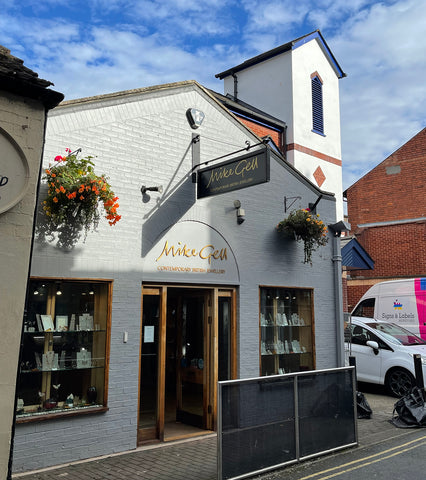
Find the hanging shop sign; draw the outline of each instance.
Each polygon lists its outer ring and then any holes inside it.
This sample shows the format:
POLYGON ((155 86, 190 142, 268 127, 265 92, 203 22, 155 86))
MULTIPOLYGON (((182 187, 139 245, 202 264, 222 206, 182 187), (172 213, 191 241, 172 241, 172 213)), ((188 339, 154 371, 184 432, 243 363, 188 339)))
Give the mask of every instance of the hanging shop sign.
POLYGON ((270 156, 269 149, 265 147, 264 149, 248 154, 239 157, 223 163, 201 169, 197 173, 197 198, 201 198, 228 192, 267 182, 270 180, 270 156))
POLYGON ((22 151, 16 143, 5 131, 0 128, 0 214, 10 209, 20 201, 24 196, 28 187, 29 177, 29 166, 22 151))
POLYGON ((147 277, 151 280, 159 280, 166 281, 170 279, 189 282, 228 283, 235 283, 239 281, 239 275, 235 257, 231 247, 225 239, 214 229, 204 223, 195 221, 183 221, 176 224, 159 237, 145 259, 143 269, 147 277))

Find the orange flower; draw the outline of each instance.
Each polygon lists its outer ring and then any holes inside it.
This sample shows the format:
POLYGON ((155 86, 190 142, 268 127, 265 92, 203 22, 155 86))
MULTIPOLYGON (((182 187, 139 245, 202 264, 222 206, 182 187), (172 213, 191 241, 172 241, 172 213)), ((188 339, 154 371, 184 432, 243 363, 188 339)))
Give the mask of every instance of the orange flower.
POLYGON ((54 197, 53 200, 54 203, 57 203, 58 202, 58 198, 56 197, 54 197))
POLYGON ((56 174, 55 173, 51 173, 51 177, 54 178, 56 177, 56 174))
POLYGON ((79 198, 80 200, 84 200, 84 196, 82 194, 79 198))
POLYGON ((81 185, 78 191, 80 193, 82 193, 83 192, 85 188, 84 185, 81 185))
POLYGON ((66 190, 65 189, 61 184, 60 189, 60 191, 63 193, 65 193, 66 190))

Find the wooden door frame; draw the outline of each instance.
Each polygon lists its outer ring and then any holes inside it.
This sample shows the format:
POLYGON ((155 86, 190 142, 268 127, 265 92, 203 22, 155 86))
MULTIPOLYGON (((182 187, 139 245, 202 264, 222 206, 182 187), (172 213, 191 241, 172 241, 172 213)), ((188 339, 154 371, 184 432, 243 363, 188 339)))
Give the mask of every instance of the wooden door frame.
MULTIPOLYGON (((207 403, 203 402, 203 406, 206 430, 216 430, 217 424, 217 404, 218 352, 219 297, 231 297, 231 324, 230 328, 231 360, 231 379, 237 378, 237 319, 236 315, 237 299, 237 288, 232 286, 181 284, 169 284, 147 283, 142 285, 141 294, 140 348, 139 355, 139 362, 141 361, 143 325, 143 295, 158 295, 160 300, 158 360, 157 405, 156 439, 152 438, 151 440, 164 441, 165 399, 166 350, 167 314, 167 294, 169 289, 206 290, 210 291, 211 305, 207 305, 207 313, 204 334, 204 342, 207 342, 206 330, 210 328, 208 345, 204 345, 210 362, 209 372, 204 372, 203 390, 207 389, 207 395, 203 395, 207 403)), ((139 374, 138 417, 137 421, 138 437, 138 444, 147 440, 140 434, 139 425, 141 390, 141 365, 139 365, 139 374)))

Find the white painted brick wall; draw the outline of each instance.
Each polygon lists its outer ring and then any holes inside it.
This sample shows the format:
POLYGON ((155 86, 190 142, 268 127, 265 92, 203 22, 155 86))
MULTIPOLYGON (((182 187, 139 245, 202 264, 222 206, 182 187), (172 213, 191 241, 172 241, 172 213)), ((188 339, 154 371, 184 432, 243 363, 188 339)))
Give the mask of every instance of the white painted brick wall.
MULTIPOLYGON (((201 161, 209 160, 244 147, 245 140, 258 141, 244 127, 238 124, 197 87, 190 85, 164 92, 150 92, 128 98, 103 99, 99 102, 59 108, 52 113, 48 123, 44 166, 67 147, 73 150, 81 146, 84 155, 96 155, 96 171, 106 173, 119 199, 122 220, 113 228, 101 223, 99 231, 89 235, 86 242, 79 244, 72 252, 64 253, 52 246, 36 246, 31 275, 88 278, 114 278, 108 400, 108 413, 18 426, 16 433, 16 456, 14 465, 15 471, 32 469, 92 456, 136 448, 138 398, 141 284, 149 279, 142 270, 142 251, 146 235, 157 233, 177 220, 195 220, 204 222, 218 230, 231 246, 236 257, 240 273, 238 320, 239 376, 244 377, 259 376, 259 285, 303 286, 315 289, 315 299, 317 368, 334 367, 336 354, 333 341, 334 303, 331 256, 331 244, 324 248, 321 255, 315 254, 313 267, 302 264, 303 245, 292 242, 282 243, 273 228, 284 217, 283 196, 302 196, 300 207, 316 200, 317 192, 276 162, 271 160, 271 182, 235 192, 199 200, 195 200, 195 184, 182 182, 189 177, 192 164, 190 144, 193 132, 184 117, 188 107, 200 108, 206 115, 204 123, 197 131, 201 136, 201 161), (152 186, 160 184, 164 187, 163 196, 152 194, 150 202, 143 203, 140 189, 142 185, 152 186), (233 201, 239 198, 247 214, 245 223, 237 225, 233 201), (158 225, 154 233, 144 233, 153 214, 158 225), (57 445, 47 456, 43 452, 43 445, 57 445), (123 343, 123 330, 128 332, 129 343, 123 343)), ((327 223, 335 221, 335 203, 325 197, 319 204, 318 211, 327 223)))

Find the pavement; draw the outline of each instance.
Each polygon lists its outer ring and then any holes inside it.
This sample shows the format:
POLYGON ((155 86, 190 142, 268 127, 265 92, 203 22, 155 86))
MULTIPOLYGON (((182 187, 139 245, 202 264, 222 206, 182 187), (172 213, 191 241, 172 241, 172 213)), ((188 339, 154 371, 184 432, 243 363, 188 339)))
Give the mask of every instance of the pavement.
MULTIPOLYGON (((171 442, 137 448, 133 451, 101 457, 31 472, 13 474, 12 480, 122 480, 217 480, 217 437, 215 433, 181 441, 171 442)), ((373 412, 371 419, 361 419, 357 420, 358 436, 358 448, 367 448, 372 445, 397 437, 409 436, 415 429, 399 429, 389 422, 391 418, 396 399, 380 393, 366 391, 358 389, 364 391, 367 400, 373 412)))

